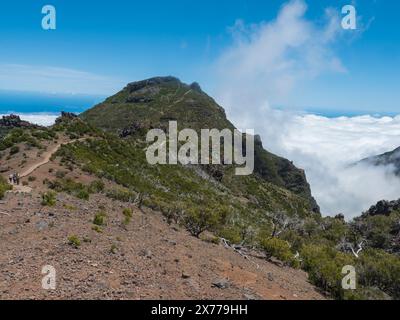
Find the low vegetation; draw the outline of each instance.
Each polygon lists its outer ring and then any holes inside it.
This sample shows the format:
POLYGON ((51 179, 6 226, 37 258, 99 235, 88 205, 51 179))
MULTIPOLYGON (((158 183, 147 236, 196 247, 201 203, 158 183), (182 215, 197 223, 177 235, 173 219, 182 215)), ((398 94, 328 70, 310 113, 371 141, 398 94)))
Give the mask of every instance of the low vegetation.
POLYGON ((84 183, 77 182, 70 178, 64 178, 65 174, 64 176, 53 181, 48 181, 47 183, 49 188, 57 192, 65 192, 83 200, 89 200, 90 194, 102 192, 104 189, 104 183, 99 180, 94 181, 87 185, 83 184, 84 183))
POLYGON ((300 266, 300 262, 295 257, 290 247, 289 243, 283 240, 276 238, 267 238, 262 240, 261 240, 260 244, 262 248, 266 253, 268 258, 274 257, 280 260, 290 266, 297 268, 300 266))
POLYGON ((93 224, 100 227, 105 225, 106 224, 106 220, 107 214, 103 211, 101 211, 96 214, 93 220, 93 224))
POLYGON ((52 191, 49 191, 42 194, 42 200, 41 204, 44 206, 53 206, 55 205, 57 200, 56 197, 56 193, 52 191))
POLYGON ((0 199, 3 199, 6 191, 7 191, 12 189, 12 186, 8 184, 8 183, 5 178, 0 175, 0 199))
POLYGON ((128 208, 124 208, 122 214, 123 212, 124 219, 123 223, 124 225, 128 225, 130 222, 132 218, 133 214, 133 213, 132 209, 128 208))
POLYGON ((81 244, 81 242, 79 238, 75 235, 72 235, 68 237, 68 243, 69 245, 74 247, 75 248, 79 248, 81 244))
POLYGON ((20 128, 14 128, 9 130, 0 140, 0 151, 5 151, 3 150, 9 149, 11 155, 15 154, 19 152, 19 148, 16 144, 25 143, 29 147, 34 147, 40 149, 44 148, 40 142, 45 141, 52 140, 56 138, 56 132, 51 128, 43 128, 37 129, 39 128, 28 128, 24 129, 20 128))

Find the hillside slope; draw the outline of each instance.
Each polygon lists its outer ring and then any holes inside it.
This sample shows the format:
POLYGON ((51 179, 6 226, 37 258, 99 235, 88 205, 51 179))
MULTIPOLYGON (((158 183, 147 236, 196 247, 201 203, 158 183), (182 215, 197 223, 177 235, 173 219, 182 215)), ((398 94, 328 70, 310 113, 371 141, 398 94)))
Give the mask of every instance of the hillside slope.
POLYGON ((9 213, 0 215, 0 222, 2 229, 0 236, 0 249, 2 253, 0 257, 0 299, 238 299, 242 300, 265 299, 271 300, 325 299, 307 280, 307 275, 302 271, 280 266, 256 257, 246 259, 231 249, 191 237, 187 232, 173 225, 168 226, 157 212, 147 211, 143 213, 135 207, 129 226, 123 223, 124 217, 122 212, 127 204, 108 200, 102 196, 94 196, 88 201, 76 199, 71 196, 61 194, 57 196, 57 206, 43 209, 34 191, 32 199, 27 198, 20 205, 21 196, 10 194, 6 197, 7 205, 0 203, 0 211, 9 213), (57 272, 57 289, 52 292, 41 289, 42 267, 46 265, 54 266, 57 272), (94 231, 91 224, 96 211, 107 209, 107 226, 103 227, 101 233, 94 231), (80 242, 79 248, 69 243, 69 239, 75 235, 80 242))
MULTIPOLYGON (((18 139, 15 145, 21 151, 9 156, 9 149, 5 149, 1 159, 2 165, 7 169, 2 176, 6 176, 12 172, 30 171, 29 175, 21 179, 21 183, 29 186, 29 193, 23 194, 8 191, 0 202, 0 278, 0 299, 272 299, 277 300, 308 299, 325 299, 308 281, 306 273, 288 267, 277 261, 273 263, 267 261, 262 251, 246 250, 244 257, 232 247, 226 247, 216 240, 212 234, 205 232, 202 239, 195 238, 178 224, 168 220, 162 213, 129 201, 116 200, 110 190, 119 190, 123 187, 105 178, 101 179, 63 161, 64 152, 86 144, 93 138, 86 132, 79 141, 75 140, 78 132, 82 132, 84 125, 78 122, 75 126, 71 124, 65 132, 56 127, 57 134, 32 146, 18 139), (57 281, 55 290, 42 290, 42 268, 47 265, 55 267, 57 281), (64 144, 59 157, 49 155, 57 150, 60 144, 64 144)), ((27 130, 23 136, 31 137, 27 130)), ((0 184, 7 184, 1 177, 0 184)))

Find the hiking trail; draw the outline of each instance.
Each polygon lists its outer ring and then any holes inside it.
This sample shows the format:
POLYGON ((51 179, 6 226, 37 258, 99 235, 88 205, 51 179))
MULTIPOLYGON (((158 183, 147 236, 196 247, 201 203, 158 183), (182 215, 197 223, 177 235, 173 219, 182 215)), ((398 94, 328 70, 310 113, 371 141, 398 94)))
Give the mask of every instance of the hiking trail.
MULTIPOLYGON (((57 144, 43 154, 44 158, 40 161, 36 163, 33 164, 27 168, 20 174, 20 178, 22 178, 26 177, 30 175, 36 170, 42 166, 50 162, 51 157, 62 147, 60 146, 66 145, 87 139, 85 138, 80 138, 82 139, 78 139, 67 142, 57 144)), ((28 187, 29 186, 17 185, 13 184, 12 183, 13 189, 8 192, 17 193, 30 193, 32 192, 32 188, 28 187)))

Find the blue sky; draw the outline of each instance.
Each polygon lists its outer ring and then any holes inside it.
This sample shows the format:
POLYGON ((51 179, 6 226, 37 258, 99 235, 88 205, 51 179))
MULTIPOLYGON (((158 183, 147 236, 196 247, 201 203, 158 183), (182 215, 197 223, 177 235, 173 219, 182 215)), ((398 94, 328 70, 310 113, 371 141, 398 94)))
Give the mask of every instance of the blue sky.
MULTIPOLYGON (((123 87, 128 82, 158 75, 174 75, 186 82, 198 81, 206 91, 218 98, 222 90, 219 81, 224 81, 224 77, 216 76, 216 71, 220 66, 219 62, 229 49, 235 46, 230 29, 239 18, 249 29, 252 25, 267 24, 275 19, 285 1, 265 0, 212 0, 124 1, 120 0, 104 1, 51 0, 47 1, 16 0, 0 2, 0 90, 37 91, 51 93, 80 93, 98 96, 109 95, 123 87), (57 31, 44 31, 41 27, 41 7, 47 4, 53 4, 57 10, 57 31)), ((296 82, 289 93, 274 96, 269 101, 272 107, 302 109, 327 114, 370 113, 399 114, 400 85, 400 2, 388 0, 329 1, 310 1, 303 20, 313 24, 316 28, 323 23, 324 12, 329 6, 339 12, 343 5, 354 3, 358 13, 359 29, 342 34, 329 44, 329 55, 339 60, 346 72, 327 72, 323 70, 316 75, 296 82)))

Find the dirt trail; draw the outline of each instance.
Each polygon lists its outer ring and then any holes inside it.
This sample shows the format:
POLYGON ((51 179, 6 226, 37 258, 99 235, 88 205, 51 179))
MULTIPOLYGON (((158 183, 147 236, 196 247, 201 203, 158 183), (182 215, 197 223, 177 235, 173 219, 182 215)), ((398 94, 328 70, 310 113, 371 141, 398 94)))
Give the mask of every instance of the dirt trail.
POLYGON ((38 168, 45 164, 46 164, 50 161, 51 157, 54 153, 58 151, 62 144, 60 144, 62 143, 58 144, 48 151, 47 150, 44 154, 44 159, 39 162, 34 164, 29 167, 23 172, 20 175, 21 178, 28 176, 38 168))
MULTIPOLYGON (((54 154, 59 150, 61 146, 69 144, 87 139, 85 138, 80 138, 82 139, 78 139, 67 142, 63 142, 58 144, 54 146, 49 150, 43 153, 44 157, 40 162, 36 163, 33 164, 26 169, 20 174, 20 178, 22 178, 26 177, 30 175, 36 170, 49 162, 53 154, 54 154)), ((16 193, 31 193, 33 189, 27 186, 17 185, 13 185, 13 190, 12 188, 11 192, 16 193)))
POLYGON ((49 150, 44 153, 44 159, 37 163, 29 167, 23 172, 20 175, 21 178, 28 176, 40 167, 48 163, 50 160, 53 154, 57 152, 61 146, 73 143, 84 140, 86 138, 82 138, 82 139, 73 140, 68 142, 56 144, 53 148, 49 150))

